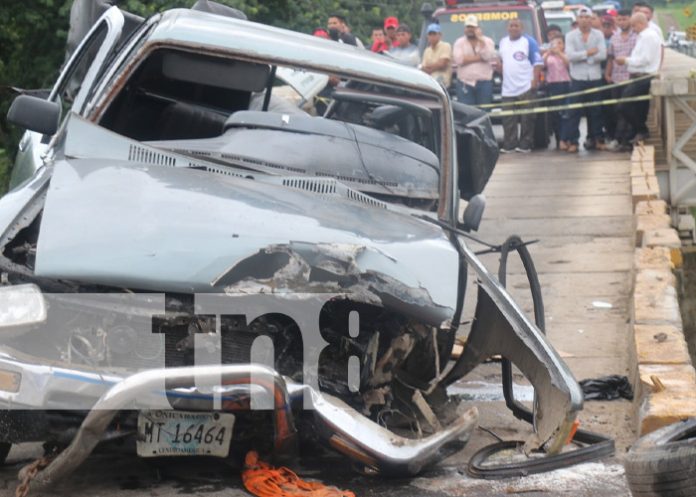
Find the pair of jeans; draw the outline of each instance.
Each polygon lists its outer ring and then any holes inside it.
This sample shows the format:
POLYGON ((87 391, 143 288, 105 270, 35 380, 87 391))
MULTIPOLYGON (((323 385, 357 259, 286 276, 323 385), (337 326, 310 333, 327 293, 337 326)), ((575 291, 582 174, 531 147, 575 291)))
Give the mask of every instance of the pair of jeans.
MULTIPOLYGON (((561 141, 568 141, 568 125, 569 111, 566 110, 562 111, 554 111, 549 114, 549 120, 555 136, 557 145, 561 141)), ((547 83, 547 91, 549 96, 566 95, 570 90, 570 82, 557 82, 547 83)), ((568 98, 564 99, 550 100, 548 103, 549 106, 560 106, 568 104, 568 98)))
MULTIPOLYGON (((502 118, 503 128, 504 132, 503 149, 512 150, 516 148, 527 149, 532 149, 534 136, 534 126, 536 118, 536 114, 530 113, 529 114, 506 116, 502 118)), ((515 97, 502 97, 503 103, 530 100, 534 98, 536 91, 531 89, 526 92, 515 97)), ((506 110, 519 110, 533 107, 529 104, 523 104, 521 105, 511 105, 503 107, 506 110)))
MULTIPOLYGON (((617 105, 606 105, 602 107, 602 111, 604 123, 604 134, 606 142, 613 140, 618 140, 617 135, 617 130, 619 126, 620 115, 617 111, 617 105)), ((624 87, 617 87, 606 90, 602 93, 602 100, 616 99, 620 99, 624 87)))
MULTIPOLYGON (((622 103, 618 105, 618 111, 632 128, 633 133, 647 135, 648 131, 646 123, 649 111, 650 100, 622 103)), ((627 84, 622 93, 622 98, 627 98, 646 95, 650 95, 651 78, 640 80, 627 84)))
MULTIPOLYGON (((567 142, 577 145, 580 137, 579 126, 581 117, 587 114, 588 124, 587 140, 592 141, 603 140, 603 128, 602 111, 600 106, 592 106, 590 107, 575 109, 571 109, 569 113, 567 142)), ((603 79, 591 80, 578 80, 572 79, 570 86, 570 93, 591 89, 603 86, 603 79)), ((601 101, 602 92, 596 92, 588 94, 570 97, 570 103, 591 103, 601 101)))
POLYGON ((481 80, 477 81, 475 86, 468 85, 457 79, 455 82, 457 100, 461 103, 474 106, 488 104, 492 103, 493 95, 493 84, 492 80, 481 80))

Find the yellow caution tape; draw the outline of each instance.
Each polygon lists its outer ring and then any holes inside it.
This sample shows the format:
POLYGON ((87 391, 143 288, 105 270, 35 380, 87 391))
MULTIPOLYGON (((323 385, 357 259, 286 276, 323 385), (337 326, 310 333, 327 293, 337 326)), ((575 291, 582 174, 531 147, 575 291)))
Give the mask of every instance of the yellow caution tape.
POLYGON ((658 74, 648 74, 621 82, 569 93, 560 95, 557 95, 522 101, 514 102, 505 102, 477 105, 476 107, 483 109, 490 108, 495 108, 518 105, 522 105, 530 103, 534 103, 542 101, 563 100, 570 97, 602 92, 606 90, 628 85, 635 82, 654 77, 658 74))
POLYGON ((645 95, 641 96, 631 97, 620 99, 610 99, 597 102, 579 103, 574 103, 565 105, 553 106, 545 106, 526 109, 493 111, 489 112, 489 116, 494 117, 503 117, 517 115, 533 114, 560 111, 567 110, 580 109, 589 107, 609 105, 615 105, 620 103, 635 102, 640 101, 649 100, 653 97, 650 95, 645 95))

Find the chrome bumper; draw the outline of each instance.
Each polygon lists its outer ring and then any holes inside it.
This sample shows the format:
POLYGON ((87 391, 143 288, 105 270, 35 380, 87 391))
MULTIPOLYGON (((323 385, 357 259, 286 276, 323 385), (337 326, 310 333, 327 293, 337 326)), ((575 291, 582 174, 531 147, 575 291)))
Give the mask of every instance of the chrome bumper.
MULTIPOLYGON (((62 387, 78 378, 91 387, 85 387, 85 391, 106 390, 91 408, 70 445, 55 458, 34 480, 39 484, 48 485, 70 474, 86 459, 100 440, 118 412, 127 409, 151 408, 153 395, 163 399, 161 387, 166 384, 166 393, 190 392, 198 384, 219 382, 225 392, 235 388, 251 398, 253 408, 255 398, 259 405, 272 408, 274 413, 275 448, 277 452, 288 452, 294 445, 296 431, 292 409, 308 408, 313 411, 315 429, 322 439, 333 448, 354 461, 379 472, 397 475, 415 475, 427 466, 437 462, 448 455, 444 447, 453 442, 466 442, 478 422, 478 413, 475 407, 465 411, 449 426, 428 437, 417 439, 401 437, 373 422, 337 398, 317 391, 309 386, 289 381, 272 369, 261 365, 249 364, 156 369, 140 372, 124 378, 102 376, 41 366, 27 366, 23 371, 23 383, 31 377, 31 382, 62 387)), ((8 362, 0 356, 0 367, 8 366, 8 362)), ((14 368, 20 368, 20 363, 13 361, 14 368)), ((22 390, 15 396, 22 398, 22 390)), ((0 397, 0 404, 7 400, 0 397)))

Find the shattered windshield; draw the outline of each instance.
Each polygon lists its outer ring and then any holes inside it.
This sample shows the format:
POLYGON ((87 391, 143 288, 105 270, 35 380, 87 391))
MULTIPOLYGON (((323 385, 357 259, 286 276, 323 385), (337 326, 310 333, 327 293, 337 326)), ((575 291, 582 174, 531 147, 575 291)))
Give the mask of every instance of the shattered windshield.
POLYGON ((425 209, 434 209, 438 198, 440 162, 439 102, 432 97, 394 86, 378 85, 297 68, 278 66, 169 49, 154 50, 137 68, 103 114, 99 124, 124 136, 162 148, 213 161, 222 165, 275 175, 302 175, 335 179, 354 189, 386 201, 394 201, 425 209))

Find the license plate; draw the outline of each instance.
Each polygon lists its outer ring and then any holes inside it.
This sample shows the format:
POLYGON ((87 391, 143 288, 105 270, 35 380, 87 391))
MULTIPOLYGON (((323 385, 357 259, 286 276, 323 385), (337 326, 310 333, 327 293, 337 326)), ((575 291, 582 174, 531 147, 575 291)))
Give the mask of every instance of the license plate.
POLYGON ((140 411, 138 418, 138 429, 137 454, 141 457, 183 456, 204 456, 227 457, 229 450, 235 418, 233 414, 225 413, 208 413, 160 410, 140 411))

